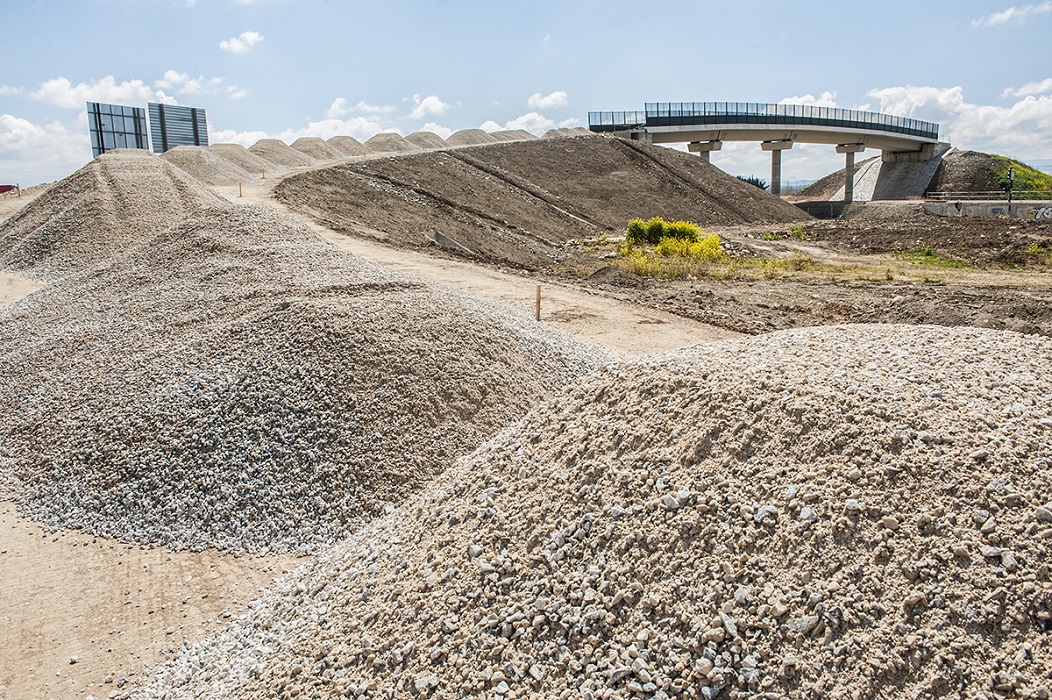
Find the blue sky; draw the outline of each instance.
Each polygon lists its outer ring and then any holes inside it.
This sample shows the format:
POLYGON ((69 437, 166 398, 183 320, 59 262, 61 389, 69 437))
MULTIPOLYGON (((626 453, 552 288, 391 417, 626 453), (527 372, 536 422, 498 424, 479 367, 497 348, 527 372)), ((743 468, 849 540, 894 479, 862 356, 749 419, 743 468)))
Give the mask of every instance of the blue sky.
MULTIPOLYGON (((499 1, 169 0, 0 0, 0 184, 33 184, 63 178, 90 160, 85 101, 140 105, 154 100, 206 108, 211 142, 254 143, 258 138, 351 135, 363 141, 378 132, 432 130, 442 136, 463 128, 525 128, 539 135, 556 126, 586 125, 588 110, 641 109, 646 101, 740 101, 801 103, 878 111, 940 122, 942 135, 957 147, 1004 154, 1052 171, 1052 1, 1012 5, 1004 2, 887 0, 879 3, 669 0, 630 3, 573 0, 512 3, 499 1)), ((814 179, 844 166, 832 147, 799 145, 782 155, 784 178, 814 179)), ((756 144, 727 144, 711 161, 731 174, 769 177, 769 156, 756 144)))

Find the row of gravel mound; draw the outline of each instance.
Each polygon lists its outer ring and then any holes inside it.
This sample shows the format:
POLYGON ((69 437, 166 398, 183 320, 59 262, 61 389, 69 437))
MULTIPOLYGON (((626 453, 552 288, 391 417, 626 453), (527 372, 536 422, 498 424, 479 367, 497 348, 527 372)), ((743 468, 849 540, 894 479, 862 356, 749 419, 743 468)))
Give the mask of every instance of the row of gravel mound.
POLYGON ((267 169, 272 169, 273 165, 239 144, 213 144, 207 148, 222 158, 238 167, 251 177, 264 177, 267 169))
POLYGON ((160 157, 167 162, 181 169, 203 183, 215 186, 224 186, 235 185, 248 179, 252 179, 254 175, 234 164, 217 152, 208 147, 196 146, 178 146, 163 153, 160 157))
POLYGON ((166 160, 142 149, 120 149, 103 154, 66 179, 53 185, 33 202, 0 225, 0 266, 35 278, 50 279, 86 269, 157 235, 200 207, 216 205, 223 201, 200 182, 166 160))
POLYGON ((480 129, 468 129, 458 131, 450 135, 446 140, 448 146, 462 146, 488 144, 497 142, 499 140, 490 134, 480 129))
POLYGON ((372 151, 376 153, 396 153, 417 152, 423 149, 419 146, 406 140, 397 133, 380 133, 367 140, 364 145, 372 151))
POLYGON ((301 137, 292 143, 290 147, 307 155, 311 158, 318 161, 337 160, 341 159, 345 157, 342 152, 322 139, 317 137, 301 137))
POLYGON ((53 527, 73 528, 126 541, 195 549, 215 547, 230 551, 305 551, 344 536, 426 482, 451 461, 525 413, 536 400, 604 360, 600 354, 506 306, 488 303, 369 264, 323 241, 306 225, 265 208, 225 206, 207 209, 110 262, 65 278, 0 313, 0 476, 16 484, 21 512, 53 527))
POLYGON ((310 165, 314 162, 311 157, 295 149, 278 139, 261 139, 247 149, 252 153, 280 168, 291 168, 310 165))
POLYGON ((190 648, 134 697, 567 698, 1048 698, 1052 680, 1052 471, 1051 340, 1005 332, 927 327, 851 326, 788 331, 606 366, 537 409, 444 474, 419 495, 277 584, 247 615, 213 639, 190 648))

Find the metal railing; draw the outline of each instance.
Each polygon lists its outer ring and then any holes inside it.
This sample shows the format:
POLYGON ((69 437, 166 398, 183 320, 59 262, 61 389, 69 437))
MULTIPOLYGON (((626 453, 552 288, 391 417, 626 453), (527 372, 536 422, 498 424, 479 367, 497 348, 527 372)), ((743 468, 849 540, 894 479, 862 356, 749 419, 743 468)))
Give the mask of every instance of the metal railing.
POLYGON ((720 124, 792 126, 801 125, 881 131, 937 141, 939 125, 931 122, 879 113, 806 105, 736 102, 720 102, 682 103, 646 103, 644 112, 589 112, 589 129, 598 132, 618 131, 644 127, 679 126, 707 126, 720 124))

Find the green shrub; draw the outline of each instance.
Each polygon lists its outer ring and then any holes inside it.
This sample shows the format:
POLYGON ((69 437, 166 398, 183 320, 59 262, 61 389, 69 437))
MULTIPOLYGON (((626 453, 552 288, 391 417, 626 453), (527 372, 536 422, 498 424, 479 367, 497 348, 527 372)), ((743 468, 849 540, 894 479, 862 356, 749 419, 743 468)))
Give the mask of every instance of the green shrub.
POLYGON ((658 245, 662 239, 671 238, 679 240, 694 241, 699 240, 699 227, 695 224, 683 221, 669 222, 659 217, 654 217, 648 220, 634 219, 630 221, 626 230, 626 242, 632 245, 658 245))

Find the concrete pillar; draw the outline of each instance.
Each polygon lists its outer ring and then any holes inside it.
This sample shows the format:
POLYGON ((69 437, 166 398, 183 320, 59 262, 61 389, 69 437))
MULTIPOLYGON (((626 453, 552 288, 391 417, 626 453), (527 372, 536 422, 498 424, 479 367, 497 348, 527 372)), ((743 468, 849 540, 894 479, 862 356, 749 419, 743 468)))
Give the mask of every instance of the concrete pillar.
POLYGON ((718 140, 713 140, 706 142, 692 142, 688 144, 688 151, 692 153, 698 153, 699 157, 706 162, 710 162, 710 156, 711 152, 721 150, 722 146, 722 141, 718 140))
POLYGON ((780 196, 781 192, 781 151, 791 149, 793 144, 793 140, 781 140, 777 141, 768 141, 762 142, 761 146, 762 150, 772 152, 772 161, 770 191, 774 196, 780 196))
POLYGON ((843 144, 836 147, 836 152, 845 155, 845 190, 844 201, 848 203, 853 202, 853 181, 855 161, 855 154, 864 151, 865 147, 863 144, 843 144))

